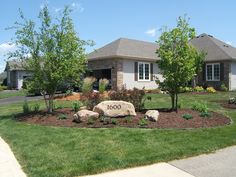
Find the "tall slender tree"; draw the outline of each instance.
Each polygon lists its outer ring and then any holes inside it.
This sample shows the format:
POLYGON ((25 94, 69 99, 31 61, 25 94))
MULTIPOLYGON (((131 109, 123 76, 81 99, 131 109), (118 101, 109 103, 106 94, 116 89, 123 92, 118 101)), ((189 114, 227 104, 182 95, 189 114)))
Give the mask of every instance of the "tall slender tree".
POLYGON ((188 41, 195 37, 195 29, 190 27, 189 28, 188 20, 185 15, 185 17, 179 17, 177 21, 177 26, 169 31, 165 27, 157 43, 159 47, 157 50, 157 54, 161 59, 158 63, 159 67, 164 78, 162 83, 158 78, 156 82, 160 85, 161 89, 165 90, 169 93, 171 98, 172 110, 178 111, 178 95, 180 91, 180 88, 185 86, 187 82, 189 82, 200 70, 204 60, 205 54, 196 50, 188 41))

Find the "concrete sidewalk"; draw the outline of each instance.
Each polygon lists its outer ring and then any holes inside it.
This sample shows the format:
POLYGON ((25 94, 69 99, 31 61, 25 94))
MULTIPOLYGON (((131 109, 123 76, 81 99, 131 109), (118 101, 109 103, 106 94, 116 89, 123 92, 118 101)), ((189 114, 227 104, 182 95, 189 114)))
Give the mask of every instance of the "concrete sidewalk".
POLYGON ((191 174, 197 177, 235 177, 236 175, 236 146, 232 146, 216 151, 215 153, 199 155, 199 156, 189 158, 170 162, 170 164, 191 174))
POLYGON ((17 161, 15 157, 7 143, 0 137, 0 176, 3 177, 26 177, 26 174, 22 171, 21 167, 17 161))
POLYGON ((84 177, 195 177, 175 167, 167 163, 158 163, 156 164, 146 166, 133 168, 121 170, 118 170, 110 172, 100 174, 96 175, 86 176, 84 177))

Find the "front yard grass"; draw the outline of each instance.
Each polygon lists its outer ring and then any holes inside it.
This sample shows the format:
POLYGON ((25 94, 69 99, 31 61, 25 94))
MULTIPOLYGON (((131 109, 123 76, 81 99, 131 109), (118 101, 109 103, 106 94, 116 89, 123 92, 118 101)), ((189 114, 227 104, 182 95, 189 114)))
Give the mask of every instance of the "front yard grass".
MULTIPOLYGON (((27 124, 14 121, 11 114, 22 110, 21 103, 10 105, 0 106, 0 136, 9 144, 24 170, 30 176, 75 176, 98 173, 111 170, 130 167, 183 158, 213 151, 217 149, 236 144, 236 124, 234 123, 228 126, 214 128, 200 129, 187 129, 181 130, 167 129, 136 129, 122 128, 100 129, 70 128, 43 126, 27 124)), ((219 101, 226 99, 235 94, 234 92, 223 92, 221 93, 203 95, 181 94, 179 99, 183 102, 183 107, 190 107, 194 101, 204 101, 212 111, 216 111, 230 116, 235 123, 236 119, 236 110, 227 110, 221 107, 219 101)), ((154 95, 150 94, 152 100, 145 103, 146 108, 161 108, 170 106, 168 95, 158 94, 154 95)), ((70 107, 70 101, 61 103, 66 107, 70 107)), ((30 102, 31 106, 36 102, 30 102)), ((43 102, 40 102, 41 105, 43 109, 43 102)))
POLYGON ((22 90, 18 90, 20 91, 0 91, 0 99, 8 98, 11 97, 20 96, 24 96, 27 94, 22 90))

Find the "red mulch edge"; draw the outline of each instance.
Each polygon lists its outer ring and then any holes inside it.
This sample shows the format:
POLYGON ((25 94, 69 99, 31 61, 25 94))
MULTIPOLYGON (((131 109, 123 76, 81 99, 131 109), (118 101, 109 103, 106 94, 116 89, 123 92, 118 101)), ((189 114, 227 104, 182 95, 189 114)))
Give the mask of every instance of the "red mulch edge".
MULTIPOLYGON (((17 121, 33 124, 45 125, 49 126, 72 127, 76 127, 80 128, 84 127, 91 128, 102 128, 123 127, 136 128, 140 128, 138 124, 140 119, 144 118, 144 114, 140 112, 137 112, 137 116, 133 116, 132 122, 128 123, 125 121, 124 117, 116 118, 117 122, 117 125, 111 124, 104 125, 104 123, 100 121, 100 119, 95 120, 94 124, 89 125, 85 122, 77 123, 73 121, 73 116, 74 112, 69 108, 57 109, 53 114, 49 114, 44 111, 38 113, 34 113, 26 115, 17 115, 16 118, 17 121), (64 114, 68 116, 68 118, 63 120, 59 120, 58 117, 60 114, 64 114)), ((221 114, 215 112, 211 112, 212 117, 208 118, 204 118, 199 116, 199 112, 189 109, 182 109, 177 112, 179 113, 173 112, 160 112, 159 120, 156 122, 148 121, 148 125, 141 128, 157 128, 164 129, 168 128, 168 129, 172 128, 176 129, 197 128, 201 128, 221 126, 228 125, 231 123, 231 119, 221 114), (181 116, 186 113, 193 115, 193 119, 186 120, 181 116)))

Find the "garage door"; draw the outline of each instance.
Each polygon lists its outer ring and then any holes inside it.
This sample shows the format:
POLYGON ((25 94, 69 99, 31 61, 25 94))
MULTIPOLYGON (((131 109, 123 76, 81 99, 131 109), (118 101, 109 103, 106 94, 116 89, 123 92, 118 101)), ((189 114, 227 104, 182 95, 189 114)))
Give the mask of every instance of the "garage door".
POLYGON ((231 66, 231 86, 230 90, 236 90, 236 63, 232 63, 231 66))

